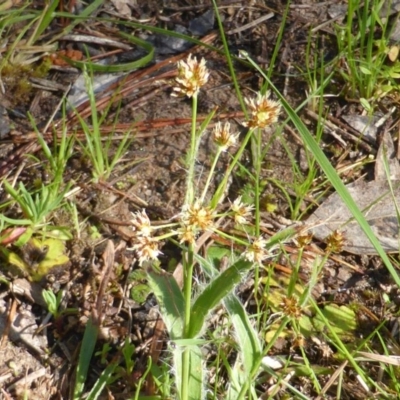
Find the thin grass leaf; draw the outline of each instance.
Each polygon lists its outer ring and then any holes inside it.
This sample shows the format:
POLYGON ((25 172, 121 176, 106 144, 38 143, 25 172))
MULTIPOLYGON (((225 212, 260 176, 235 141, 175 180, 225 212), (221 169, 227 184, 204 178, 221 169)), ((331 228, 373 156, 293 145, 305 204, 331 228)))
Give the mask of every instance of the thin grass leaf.
MULTIPOLYGON (((9 195, 19 204, 25 217, 32 218, 32 207, 34 207, 34 204, 32 199, 30 196, 26 199, 16 190, 14 188, 11 184, 9 184, 7 180, 3 181, 4 188, 9 195)), ((25 188, 21 182, 20 185, 20 190, 25 188)))
MULTIPOLYGON (((83 22, 88 21, 98 8, 104 4, 104 0, 96 0, 91 2, 87 7, 79 12, 79 16, 69 13, 62 13, 62 16, 66 18, 70 18, 71 22, 68 24, 66 26, 60 34, 53 37, 52 41, 54 42, 59 40, 59 38, 67 34, 73 30, 77 24, 83 22)), ((57 16, 61 15, 61 13, 54 14, 57 16)), ((115 23, 115 20, 112 21, 115 23)))
MULTIPOLYGON (((16 38, 15 38, 13 42, 7 50, 7 52, 3 59, 3 64, 8 61, 13 54, 18 45, 21 41, 25 35, 31 28, 35 21, 36 15, 33 15, 33 20, 28 23, 25 25, 23 27, 16 38)), ((29 20, 28 18, 27 21, 29 20)))
POLYGON ((318 317, 323 321, 325 329, 329 331, 329 335, 333 338, 331 342, 335 344, 338 349, 349 362, 355 370, 360 377, 366 382, 367 382, 372 386, 378 391, 382 393, 382 388, 369 376, 368 371, 363 370, 354 358, 353 353, 348 350, 346 346, 341 340, 337 334, 335 330, 331 325, 329 321, 324 314, 322 310, 320 310, 318 306, 312 298, 309 299, 318 317))
MULTIPOLYGON (((35 13, 19 15, 15 15, 15 10, 11 10, 6 13, 1 13, 3 20, 2 18, 2 23, 0 27, 2 30, 7 27, 7 26, 16 24, 30 20, 36 17, 38 15, 35 13), (8 14, 10 15, 5 15, 8 14)), ((27 6, 28 8, 28 4, 17 10, 21 13, 27 6)))
POLYGON ((86 67, 95 72, 112 73, 131 71, 145 66, 153 60, 154 54, 154 47, 150 43, 138 38, 123 32, 119 32, 119 35, 128 40, 137 46, 144 48, 148 52, 145 56, 140 59, 135 61, 122 64, 103 65, 96 63, 88 61, 85 62, 81 61, 76 61, 63 56, 62 57, 67 63, 75 67, 82 69, 86 67))
POLYGON ((101 394, 104 388, 108 382, 115 370, 118 365, 117 363, 110 363, 102 372, 92 389, 86 398, 86 400, 97 400, 97 399, 101 394))
MULTIPOLYGON (((196 44, 213 52, 216 52, 220 54, 224 53, 218 48, 203 42, 195 38, 185 34, 158 27, 129 21, 120 21, 120 23, 128 27, 131 27, 135 29, 143 29, 150 32, 161 35, 168 36, 176 38, 181 39, 190 43, 196 44)), ((115 21, 111 19, 107 18, 100 18, 101 21, 114 23, 115 21)))
MULTIPOLYGON (((55 137, 53 141, 53 149, 50 149, 46 141, 41 133, 37 128, 34 118, 28 113, 29 120, 37 136, 38 141, 49 164, 54 175, 54 182, 58 184, 62 183, 62 177, 68 160, 72 152, 72 148, 74 140, 73 135, 68 136, 66 127, 65 126, 65 105, 63 108, 64 124, 60 138, 55 137)), ((66 184, 69 188, 70 183, 66 184)))
POLYGON ((30 45, 36 42, 42 34, 54 20, 54 13, 58 6, 59 2, 59 0, 53 0, 52 2, 48 3, 45 7, 45 12, 41 11, 39 22, 35 31, 28 42, 29 46, 30 45))
MULTIPOLYGON (((148 364, 146 369, 139 380, 136 385, 136 390, 135 397, 132 398, 132 400, 147 400, 153 397, 154 396, 148 396, 144 397, 139 395, 142 389, 146 384, 146 380, 148 375, 152 369, 153 364, 152 363, 152 359, 149 355, 148 362, 148 364)), ((154 397, 158 398, 158 395, 154 397)))
POLYGON ((233 82, 234 87, 237 98, 241 106, 242 111, 244 112, 245 118, 247 121, 248 117, 247 108, 245 104, 244 99, 242 95, 241 89, 236 76, 235 68, 234 68, 229 46, 226 38, 225 31, 223 25, 222 20, 219 13, 219 9, 217 4, 217 0, 212 0, 213 6, 215 13, 222 42, 223 43, 224 53, 233 82))
POLYGON ((74 390, 73 395, 73 400, 81 400, 84 388, 91 359, 93 355, 97 339, 98 333, 98 326, 93 323, 92 318, 89 318, 85 330, 84 336, 82 342, 80 351, 78 364, 76 372, 76 377, 74 390))
POLYGON ((214 108, 207 116, 201 124, 199 128, 196 133, 196 136, 201 136, 202 134, 207 128, 214 116, 217 110, 217 108, 214 108))
POLYGON ((93 84, 93 71, 92 66, 90 63, 89 66, 90 76, 85 65, 83 72, 85 80, 85 84, 87 91, 89 99, 91 110, 92 130, 87 132, 87 141, 90 140, 94 148, 94 152, 93 159, 96 160, 98 178, 103 178, 105 174, 105 158, 109 156, 103 152, 102 140, 101 139, 100 126, 98 118, 97 111, 96 101, 93 84))

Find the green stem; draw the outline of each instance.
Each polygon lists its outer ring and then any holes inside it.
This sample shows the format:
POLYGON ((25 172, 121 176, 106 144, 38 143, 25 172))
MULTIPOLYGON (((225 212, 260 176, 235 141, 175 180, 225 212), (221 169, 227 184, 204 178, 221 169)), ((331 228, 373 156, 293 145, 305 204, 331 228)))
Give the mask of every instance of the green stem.
POLYGON ((203 190, 203 192, 201 198, 201 204, 203 204, 204 199, 208 190, 211 180, 213 176, 214 171, 216 167, 219 157, 220 156, 222 151, 220 147, 218 147, 217 152, 217 153, 214 158, 213 163, 207 178, 207 181, 203 190))
MULTIPOLYGON (((195 195, 194 175, 198 139, 196 132, 197 112, 197 95, 192 96, 192 116, 190 149, 187 155, 186 161, 188 170, 186 195, 185 200, 185 204, 192 205, 194 201, 195 195)), ((183 292, 185 304, 184 326, 183 327, 182 338, 188 338, 188 333, 190 329, 191 304, 192 279, 194 263, 194 248, 192 244, 188 246, 187 259, 184 258, 184 273, 183 292)), ((187 400, 189 396, 188 390, 189 386, 190 354, 188 347, 182 352, 182 371, 181 394, 181 400, 187 400)))
POLYGON ((219 185, 214 195, 210 204, 211 208, 215 208, 220 200, 226 187, 229 178, 235 166, 237 166, 238 162, 242 155, 249 141, 253 134, 253 130, 251 128, 247 133, 240 147, 233 158, 228 167, 225 173, 225 176, 223 180, 219 185))
POLYGON ((187 189, 186 193, 185 204, 192 204, 194 200, 194 181, 195 159, 197 143, 196 129, 197 113, 197 95, 192 96, 192 114, 191 135, 191 139, 190 150, 187 155, 188 176, 187 177, 187 189))
POLYGON ((246 121, 248 118, 248 114, 245 102, 244 101, 239 83, 236 74, 235 67, 233 63, 229 46, 226 38, 225 31, 219 12, 219 8, 216 0, 212 0, 217 21, 219 29, 220 37, 222 41, 223 45, 225 58, 227 63, 235 90, 236 96, 241 106, 241 108, 244 113, 246 121))
MULTIPOLYGON (((194 249, 192 244, 190 244, 187 254, 187 259, 184 263, 184 274, 183 291, 185 303, 185 313, 184 317, 183 338, 188 338, 188 334, 190 326, 191 308, 192 277, 193 273, 194 261, 194 249)), ((189 348, 185 348, 182 354, 182 377, 181 400, 188 400, 189 373, 190 369, 189 362, 190 364, 190 357, 189 348)))
POLYGON ((262 162, 261 158, 262 156, 261 152, 262 134, 261 129, 257 129, 254 133, 253 141, 254 143, 254 153, 255 160, 254 164, 255 170, 255 188, 254 186, 255 194, 255 235, 257 238, 260 234, 260 186, 261 166, 262 162))
MULTIPOLYGON (((255 235, 257 239, 260 235, 260 198, 261 194, 260 187, 260 182, 262 159, 262 152, 261 148, 262 142, 262 130, 259 128, 254 131, 254 135, 252 139, 253 149, 253 154, 254 160, 253 164, 255 169, 254 197, 255 215, 255 235)), ((254 286, 255 288, 254 295, 257 307, 257 315, 262 316, 260 298, 258 290, 260 277, 259 274, 259 263, 256 263, 254 271, 254 286)))
MULTIPOLYGON (((191 205, 194 201, 194 177, 197 143, 198 139, 196 133, 197 109, 197 95, 194 95, 192 99, 192 113, 191 140, 190 149, 187 155, 187 165, 188 169, 187 184, 187 189, 186 193, 185 204, 191 205)), ((192 279, 194 263, 194 249, 192 244, 188 246, 187 256, 187 260, 184 259, 184 274, 183 291, 185 306, 184 325, 182 335, 183 338, 187 338, 190 327, 191 304, 192 279)), ((182 354, 182 375, 181 400, 187 400, 189 395, 188 390, 189 383, 190 359, 189 349, 186 347, 182 354)))
POLYGON ((186 347, 182 354, 182 375, 183 373, 182 380, 181 399, 179 400, 187 400, 188 398, 188 391, 189 371, 190 355, 188 347, 187 349, 186 347))
POLYGON ((184 338, 187 338, 187 333, 189 329, 190 322, 191 306, 192 277, 193 273, 194 261, 194 251, 193 244, 190 244, 188 249, 186 266, 184 272, 184 285, 183 289, 184 291, 185 309, 184 338))

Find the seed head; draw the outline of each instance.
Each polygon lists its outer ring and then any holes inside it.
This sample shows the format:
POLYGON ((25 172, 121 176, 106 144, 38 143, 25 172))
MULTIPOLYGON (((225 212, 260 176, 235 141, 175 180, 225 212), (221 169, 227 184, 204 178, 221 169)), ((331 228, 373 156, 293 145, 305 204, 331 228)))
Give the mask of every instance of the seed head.
POLYGON ((297 298, 296 298, 292 296, 284 298, 281 304, 283 313, 287 316, 291 318, 298 319, 301 317, 302 313, 301 307, 297 298))
POLYGON ((273 100, 269 99, 270 92, 266 92, 266 94, 262 95, 258 92, 257 98, 253 99, 245 98, 245 101, 248 106, 250 110, 250 118, 243 125, 250 128, 263 128, 270 125, 275 122, 276 122, 280 113, 281 105, 277 102, 273 100))
POLYGON ((225 151, 230 147, 236 145, 238 136, 238 134, 232 134, 230 131, 230 123, 226 122, 222 129, 222 125, 219 121, 215 126, 213 132, 213 139, 215 144, 219 147, 220 147, 221 151, 225 151))
POLYGON ((244 254, 245 259, 251 262, 259 263, 259 264, 266 259, 269 255, 266 249, 265 249, 267 242, 261 235, 260 237, 253 241, 253 242, 247 249, 244 254))
POLYGON ((231 205, 231 209, 234 215, 234 217, 235 223, 240 224, 246 224, 248 223, 248 219, 252 214, 252 210, 255 208, 251 205, 247 205, 242 202, 242 196, 239 196, 231 205))
POLYGON ((135 250, 139 259, 139 264, 142 265, 144 261, 156 260, 159 255, 162 254, 159 248, 159 242, 153 238, 144 236, 137 238, 138 242, 132 247, 132 250, 135 250))
POLYGON ((333 253, 337 253, 341 252, 345 243, 345 238, 343 234, 343 233, 338 230, 334 230, 327 238, 326 241, 327 245, 327 249, 328 251, 333 253))
POLYGON ((313 237, 312 233, 306 233, 299 235, 297 238, 297 243, 296 243, 298 248, 303 248, 311 243, 313 237))
POLYGON ((136 231, 138 236, 149 237, 150 237, 152 229, 150 221, 147 215, 145 210, 144 209, 140 212, 132 213, 133 217, 131 221, 136 231))
POLYGON ((177 63, 178 71, 178 75, 175 81, 177 85, 174 87, 172 95, 175 96, 185 95, 189 97, 189 98, 197 95, 201 87, 208 81, 209 73, 205 65, 207 63, 203 57, 199 63, 196 58, 192 58, 190 53, 186 62, 182 60, 177 63))

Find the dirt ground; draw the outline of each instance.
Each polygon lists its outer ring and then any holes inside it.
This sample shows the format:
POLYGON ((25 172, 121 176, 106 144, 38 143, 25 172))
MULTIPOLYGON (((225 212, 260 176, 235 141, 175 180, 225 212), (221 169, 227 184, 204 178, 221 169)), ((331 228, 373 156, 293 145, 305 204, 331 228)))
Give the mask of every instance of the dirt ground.
MULTIPOLYGON (((110 280, 114 295, 104 296, 104 322, 100 340, 111 342, 115 348, 129 336, 137 348, 136 361, 138 376, 145 367, 149 350, 146 344, 153 337, 158 318, 154 298, 144 291, 144 298, 132 299, 130 295, 143 282, 131 273, 138 269, 134 254, 129 249, 133 235, 130 222, 132 212, 145 208, 153 221, 165 221, 179 213, 184 198, 185 180, 184 156, 188 148, 191 110, 189 100, 171 96, 171 81, 176 61, 191 52, 198 57, 204 57, 211 72, 210 80, 199 95, 199 121, 215 109, 216 115, 207 130, 211 132, 214 122, 229 120, 243 136, 246 132, 241 124, 244 120, 224 57, 216 51, 197 46, 167 54, 162 51, 165 44, 158 36, 156 59, 143 70, 130 72, 120 77, 118 83, 96 94, 96 101, 107 99, 110 106, 102 127, 105 137, 114 127, 115 144, 123 131, 132 130, 132 143, 107 182, 91 183, 91 170, 86 158, 76 150, 69 163, 67 177, 79 191, 69 200, 76 203, 82 228, 79 235, 68 242, 69 263, 51 272, 52 277, 36 284, 4 272, 5 280, 13 280, 13 285, 0 284, 0 331, 3 337, 0 347, 0 386, 17 399, 28 389, 30 399, 67 399, 79 345, 87 319, 95 301, 103 266, 102 256, 107 239, 112 239, 116 250, 115 259, 122 270, 113 273, 110 280), (40 292, 42 287, 64 288, 66 294, 63 301, 66 307, 77 310, 47 325, 42 322, 46 314, 40 292), (121 92, 121 88, 127 89, 120 98, 112 95, 121 92)), ((29 110, 48 142, 52 144, 52 126, 44 131, 47 122, 55 111, 54 130, 60 132, 62 117, 57 107, 69 84, 73 85, 81 71, 68 66, 53 66, 44 79, 60 85, 53 91, 36 88, 19 98, 6 89, 0 100, 2 114, 0 128, 0 173, 10 181, 17 179, 31 187, 36 179, 46 181, 46 164, 27 116, 29 110), (35 155, 38 159, 26 158, 25 154, 35 155)), ((281 45, 277 52, 272 77, 274 83, 294 109, 306 98, 308 88, 303 72, 307 69, 305 56, 311 28, 315 28, 311 38, 311 53, 329 59, 336 51, 332 22, 334 9, 340 13, 340 1, 317 3, 310 0, 297 0, 290 3, 281 45)), ((224 28, 233 54, 243 49, 267 71, 287 6, 279 1, 219 1, 224 28), (269 13, 274 14, 263 22, 256 21, 269 13)), ((333 294, 338 303, 345 304, 356 299, 378 314, 383 306, 379 296, 373 295, 366 300, 357 290, 337 292, 342 287, 372 287, 386 284, 387 277, 376 258, 345 255, 343 259, 354 268, 330 261, 315 294, 320 301, 328 293, 333 294)), ((266 222, 283 217, 290 218, 290 211, 283 193, 271 183, 275 178, 291 187, 294 178, 288 151, 295 156, 301 169, 306 169, 304 162, 304 146, 294 130, 289 126, 281 132, 270 129, 265 131, 263 139, 269 146, 265 159, 263 176, 268 183, 262 194, 264 199, 273 198, 277 208, 274 214, 266 212, 266 222)), ((173 29, 183 25, 187 30, 192 21, 211 8, 208 3, 181 0, 160 2, 139 0, 130 9, 132 19, 149 21, 149 25, 173 29)), ((259 90, 262 81, 259 75, 238 61, 234 61, 239 83, 244 94, 248 96, 259 90)), ((209 135, 205 135, 197 162, 196 179, 201 189, 210 166, 210 154, 215 150, 209 135)), ((357 112, 358 106, 340 97, 326 99, 326 107, 333 116, 357 112)), ((179 253, 173 245, 166 244, 161 257, 162 264, 171 269, 179 262, 179 253)), ((230 184, 226 199, 234 200, 246 182, 243 177, 235 176, 230 184)), ((201 37, 208 36, 212 46, 221 50, 221 40, 214 20, 212 26, 201 37)), ((73 111, 68 111, 65 121, 69 134, 81 134, 73 111)), ((73 228, 68 213, 60 212, 53 217, 52 224, 73 228)), ((218 165, 215 184, 224 177, 230 157, 227 153, 218 165)), ((126 398, 137 377, 133 376, 119 390, 119 398, 126 398)), ((78 43, 65 41, 59 43, 59 49, 82 50, 78 43)), ((95 364, 87 385, 93 384, 101 369, 101 364, 95 364)), ((316 122, 303 112, 300 116, 312 132, 316 122)), ((242 164, 251 167, 251 153, 249 148, 243 157, 242 164)), ((119 13, 112 4, 106 2, 103 12, 119 13)), ((331 137, 326 137, 326 148, 336 145, 331 137)), ((83 114, 88 108, 87 101, 77 107, 83 114)), ((139 34, 147 38, 153 34, 138 30, 139 34)), ((3 203, 7 197, 2 189, 0 195, 3 203)), ((18 215, 14 208, 8 216, 18 215)), ((54 30, 62 21, 54 21, 54 30)), ((353 394, 354 398, 362 398, 362 394, 353 394)), ((87 28, 78 25, 80 32, 87 28)), ((303 274, 307 280, 307 266, 303 274)), ((0 398, 8 399, 4 392, 0 398)), ((99 106, 99 113, 106 112, 99 106)))

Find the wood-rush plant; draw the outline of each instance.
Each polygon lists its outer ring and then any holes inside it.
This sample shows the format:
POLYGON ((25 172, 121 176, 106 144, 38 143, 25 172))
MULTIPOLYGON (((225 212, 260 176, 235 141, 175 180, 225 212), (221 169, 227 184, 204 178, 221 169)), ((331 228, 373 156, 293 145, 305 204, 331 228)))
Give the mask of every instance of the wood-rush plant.
MULTIPOLYGON (((231 218, 238 227, 249 224, 252 217, 253 207, 242 202, 241 198, 236 199, 225 212, 218 213, 216 209, 217 202, 213 199, 207 204, 207 194, 219 156, 230 147, 236 145, 239 134, 232 133, 230 123, 216 124, 212 134, 217 150, 204 188, 200 194, 196 190, 194 169, 201 137, 213 113, 200 128, 196 128, 197 98, 200 89, 206 83, 209 76, 205 60, 198 61, 189 54, 188 60, 178 62, 178 76, 176 80, 173 95, 187 96, 192 99, 192 120, 190 148, 186 157, 188 174, 186 197, 181 211, 174 221, 166 225, 153 227, 144 210, 133 214, 132 225, 137 234, 132 250, 136 252, 140 265, 146 265, 150 283, 159 303, 162 316, 171 340, 170 349, 173 355, 173 368, 175 373, 177 398, 184 400, 192 399, 197 400, 205 398, 205 382, 206 372, 200 346, 203 342, 200 337, 205 330, 207 318, 213 309, 222 302, 231 316, 235 330, 235 338, 241 354, 230 374, 230 380, 226 392, 226 399, 235 399, 244 398, 249 390, 249 384, 258 372, 262 357, 261 342, 252 326, 242 305, 233 292, 235 287, 252 267, 264 261, 279 244, 283 240, 281 236, 267 240, 260 235, 247 240, 230 236, 218 229, 221 218, 231 218), (201 257, 196 251, 196 238, 207 230, 234 242, 246 250, 240 255, 232 253, 229 258, 228 266, 220 272, 210 259, 201 257), (161 241, 168 238, 179 243, 182 249, 182 280, 157 269, 157 258, 161 253, 160 247, 161 241), (198 296, 193 298, 192 293, 193 271, 196 263, 210 280, 198 296), (156 236, 155 230, 163 230, 162 234, 156 236)), ((280 104, 270 100, 268 94, 245 100, 250 110, 248 121, 244 123, 250 130, 264 128, 276 121, 280 110, 280 104)), ((243 143, 238 151, 239 157, 244 148, 243 143)), ((231 174, 233 164, 227 170, 231 174)), ((238 153, 234 159, 233 163, 238 160, 238 153)), ((223 192, 219 186, 217 192, 223 192)))

